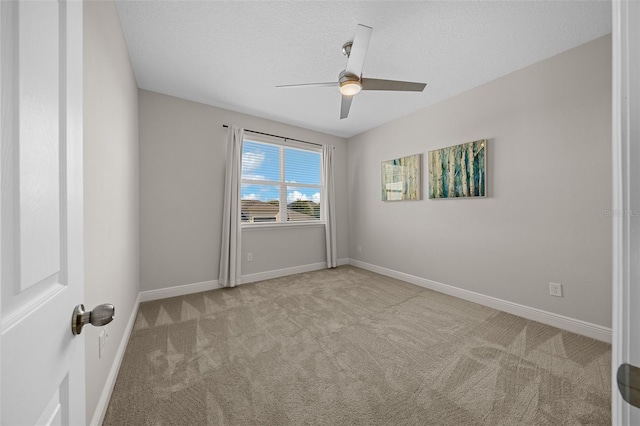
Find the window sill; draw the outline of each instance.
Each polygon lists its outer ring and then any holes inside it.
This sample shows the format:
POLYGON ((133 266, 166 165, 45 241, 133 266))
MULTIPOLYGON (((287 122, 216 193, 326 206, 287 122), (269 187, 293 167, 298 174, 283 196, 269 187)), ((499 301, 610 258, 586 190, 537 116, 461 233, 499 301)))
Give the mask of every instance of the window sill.
POLYGON ((302 227, 306 228, 311 227, 325 227, 325 221, 315 221, 313 222, 295 222, 273 223, 247 224, 241 224, 241 230, 244 231, 273 229, 294 228, 298 228, 302 227))

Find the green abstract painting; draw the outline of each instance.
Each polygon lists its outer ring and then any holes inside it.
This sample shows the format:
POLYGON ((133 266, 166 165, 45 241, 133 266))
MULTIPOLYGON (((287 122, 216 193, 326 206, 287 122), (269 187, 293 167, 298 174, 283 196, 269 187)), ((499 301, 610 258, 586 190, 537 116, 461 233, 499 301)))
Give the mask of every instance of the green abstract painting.
POLYGON ((487 193, 486 182, 486 160, 487 140, 476 141, 454 146, 428 152, 429 182, 429 199, 480 197, 486 197, 487 193))
POLYGON ((388 201, 415 200, 420 200, 422 196, 421 191, 421 175, 422 153, 382 162, 382 168, 381 172, 382 180, 382 201, 388 201))

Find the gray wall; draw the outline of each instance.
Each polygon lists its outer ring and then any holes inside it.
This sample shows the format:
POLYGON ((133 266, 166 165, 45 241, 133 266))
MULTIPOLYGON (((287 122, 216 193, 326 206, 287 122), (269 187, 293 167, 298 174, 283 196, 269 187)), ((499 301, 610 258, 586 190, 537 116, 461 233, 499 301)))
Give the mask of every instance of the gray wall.
POLYGON ((114 2, 84 2, 84 190, 85 212, 85 306, 89 309, 100 303, 110 302, 116 306, 116 318, 109 326, 109 337, 105 353, 98 360, 98 340, 99 328, 87 327, 83 331, 86 340, 87 424, 91 420, 115 358, 118 347, 125 336, 125 328, 132 313, 139 290, 138 137, 137 87, 114 2))
POLYGON ((610 208, 611 188, 611 38, 606 36, 449 99, 443 102, 354 137, 348 141, 349 251, 351 258, 468 290, 609 327, 611 294, 611 222, 605 211, 610 208), (428 151, 488 137, 488 199, 428 200, 427 161, 423 162, 424 200, 410 202, 381 202, 380 161, 418 153, 426 155, 428 151), (549 296, 548 282, 563 283, 565 295, 562 299, 549 296))
MULTIPOLYGON (((141 255, 141 290, 145 291, 214 280, 218 279, 226 146, 228 132, 222 124, 236 124, 245 128, 336 146, 336 191, 338 242, 338 258, 346 258, 348 250, 347 227, 347 150, 345 139, 144 90, 139 90, 140 161, 140 233, 141 255)), ((263 229, 243 232, 243 275, 294 267, 324 261, 324 231, 317 227, 263 229), (253 252, 253 262, 246 262, 246 252, 253 252), (315 246, 308 241, 316 241, 315 246)))

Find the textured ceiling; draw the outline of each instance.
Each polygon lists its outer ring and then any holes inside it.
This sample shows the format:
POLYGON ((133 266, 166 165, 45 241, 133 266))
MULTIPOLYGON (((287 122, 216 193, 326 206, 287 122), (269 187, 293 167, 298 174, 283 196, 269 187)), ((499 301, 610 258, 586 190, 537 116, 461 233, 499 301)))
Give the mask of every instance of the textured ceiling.
POLYGON ((141 88, 340 136, 349 137, 606 34, 611 31, 611 7, 608 1, 296 1, 127 1, 117 3, 137 82, 141 88), (358 23, 374 27, 363 71, 364 77, 427 82, 423 93, 362 92, 354 98, 349 117, 339 120, 340 96, 336 88, 276 89, 275 85, 335 81, 347 62, 341 51, 343 43, 352 40, 358 23))

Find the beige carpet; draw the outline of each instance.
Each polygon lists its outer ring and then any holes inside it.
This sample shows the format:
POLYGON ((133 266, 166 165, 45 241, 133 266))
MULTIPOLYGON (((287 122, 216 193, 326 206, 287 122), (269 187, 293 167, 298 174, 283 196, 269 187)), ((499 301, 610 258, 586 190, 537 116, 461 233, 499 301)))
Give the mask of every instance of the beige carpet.
POLYGON ((145 303, 141 305, 105 419, 104 425, 528 425, 610 425, 610 345, 353 267, 346 266, 337 269, 313 272, 225 289, 145 303))

